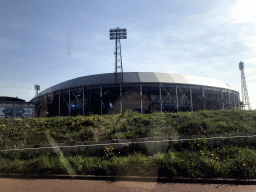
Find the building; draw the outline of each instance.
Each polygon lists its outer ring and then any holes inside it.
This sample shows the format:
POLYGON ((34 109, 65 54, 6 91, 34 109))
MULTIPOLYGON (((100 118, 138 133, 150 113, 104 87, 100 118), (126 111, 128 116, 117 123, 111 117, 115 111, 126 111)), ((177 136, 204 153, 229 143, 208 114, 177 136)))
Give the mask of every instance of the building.
POLYGON ((35 104, 32 102, 25 102, 25 100, 19 99, 17 96, 16 98, 12 97, 0 96, 0 118, 31 118, 35 117, 35 104))
POLYGON ((69 80, 53 86, 41 92, 30 101, 36 103, 36 116, 70 116, 94 114, 116 114, 128 109, 136 110, 142 113, 148 113, 158 111, 166 112, 189 111, 227 109, 240 108, 239 92, 227 84, 217 80, 206 78, 184 75, 168 73, 140 72, 125 72, 123 75, 123 83, 119 84, 115 84, 115 73, 101 74, 81 77, 69 80))

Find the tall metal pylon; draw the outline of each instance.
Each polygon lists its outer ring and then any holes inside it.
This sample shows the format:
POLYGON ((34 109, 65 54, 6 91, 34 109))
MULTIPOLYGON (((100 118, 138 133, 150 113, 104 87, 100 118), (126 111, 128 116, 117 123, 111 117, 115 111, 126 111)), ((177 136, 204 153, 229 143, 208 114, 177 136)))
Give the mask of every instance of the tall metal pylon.
POLYGON ((115 82, 116 84, 124 82, 123 81, 123 72, 122 61, 121 48, 121 44, 120 39, 127 39, 127 30, 125 29, 115 28, 117 29, 110 29, 110 40, 116 39, 116 45, 114 55, 115 53, 115 82))
POLYGON ((245 77, 244 70, 244 62, 241 61, 239 64, 239 70, 241 70, 241 86, 242 102, 242 109, 247 106, 247 109, 250 110, 251 110, 250 104, 249 97, 248 93, 247 88, 245 77))

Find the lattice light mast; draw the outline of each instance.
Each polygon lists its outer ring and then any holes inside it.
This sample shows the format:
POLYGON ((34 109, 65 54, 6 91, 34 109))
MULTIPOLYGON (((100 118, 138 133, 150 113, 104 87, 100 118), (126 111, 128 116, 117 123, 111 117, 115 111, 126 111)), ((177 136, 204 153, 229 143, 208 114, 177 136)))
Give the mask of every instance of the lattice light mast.
POLYGON ((35 96, 39 95, 38 94, 39 89, 40 91, 40 86, 38 85, 34 85, 34 90, 35 88, 36 92, 35 96))
POLYGON ((243 108, 247 106, 247 109, 250 110, 251 110, 249 99, 249 95, 248 94, 246 82, 245 78, 244 69, 244 62, 241 61, 239 64, 239 70, 241 70, 241 86, 242 102, 242 108, 245 109, 243 108))
POLYGON ((123 72, 122 61, 121 48, 121 44, 120 39, 127 39, 127 31, 124 27, 124 29, 117 28, 115 29, 110 29, 110 40, 116 40, 115 55, 115 83, 122 83, 123 81, 123 72))

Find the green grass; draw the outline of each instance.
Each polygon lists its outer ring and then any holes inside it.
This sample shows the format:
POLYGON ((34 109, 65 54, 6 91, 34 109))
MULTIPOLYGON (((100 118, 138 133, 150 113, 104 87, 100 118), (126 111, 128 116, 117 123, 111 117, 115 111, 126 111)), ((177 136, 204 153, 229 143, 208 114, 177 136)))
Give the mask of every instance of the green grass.
POLYGON ((45 133, 48 130, 57 143, 62 143, 66 142, 71 143, 82 141, 95 141, 108 140, 120 138, 126 139, 159 136, 163 136, 168 137, 173 136, 196 135, 201 135, 217 133, 253 132, 256 131, 256 111, 246 111, 235 109, 233 110, 203 111, 195 112, 163 113, 142 114, 129 110, 125 111, 123 114, 113 115, 105 115, 101 116, 97 115, 69 117, 39 118, 29 119, 0 119, 0 147, 9 146, 44 144, 48 143, 45 133), (203 127, 204 132, 200 131, 203 127))
MULTIPOLYGON (((100 151, 96 154, 88 154, 82 151, 78 153, 38 154, 30 155, 18 152, 6 152, 0 154, 0 173, 19 173, 26 174, 30 173, 43 174, 66 174, 111 175, 148 176, 185 177, 201 177, 205 178, 209 177, 236 178, 256 178, 256 152, 254 148, 249 146, 239 147, 234 144, 231 140, 226 139, 223 145, 211 146, 206 140, 195 140, 191 142, 174 145, 170 152, 164 154, 158 153, 152 156, 147 155, 134 144, 120 151, 110 148, 100 151)), ((190 135, 203 135, 217 133, 256 132, 256 111, 228 110, 191 112, 142 114, 128 110, 121 114, 117 115, 106 115, 100 116, 96 115, 71 117, 37 118, 33 119, 0 119, 0 146, 3 148, 8 146, 49 144, 46 134, 48 132, 56 143, 73 143, 81 141, 94 141, 109 140, 119 138, 138 138, 156 136, 163 136, 168 137, 190 135), (204 131, 200 131, 202 127, 204 131)))
MULTIPOLYGON (((162 177, 205 178, 243 178, 247 179, 252 178, 256 178, 256 150, 248 147, 242 148, 228 145, 210 150, 208 145, 200 147, 197 143, 193 143, 189 148, 176 150, 165 154, 158 153, 152 156, 145 155, 136 151, 127 155, 123 150, 120 154, 118 151, 106 150, 97 156, 91 156, 84 154, 77 155, 67 154, 62 154, 70 165, 74 171, 73 174, 88 175, 102 175, 125 176, 153 176, 162 177)), ((6 153, 0 155, 0 172, 3 173, 40 174, 68 174, 69 172, 67 168, 59 156, 52 154, 39 154, 31 156, 18 153, 14 154, 6 153)))

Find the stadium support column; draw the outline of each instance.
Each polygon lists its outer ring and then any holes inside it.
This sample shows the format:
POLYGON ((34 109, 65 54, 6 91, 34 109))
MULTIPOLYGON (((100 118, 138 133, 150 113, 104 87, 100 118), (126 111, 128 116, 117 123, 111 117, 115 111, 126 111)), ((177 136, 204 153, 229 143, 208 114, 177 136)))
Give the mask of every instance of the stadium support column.
POLYGON ((178 102, 179 102, 178 98, 178 94, 177 85, 176 83, 176 104, 177 112, 179 112, 179 106, 178 102))
POLYGON ((236 99, 235 92, 233 92, 233 102, 235 106, 236 109, 236 99))
POLYGON ((224 109, 224 105, 223 94, 223 90, 221 88, 221 95, 222 105, 222 109, 224 109))
POLYGON ((90 104, 91 100, 90 102, 91 91, 89 91, 89 116, 91 113, 90 108, 90 104))
POLYGON ((102 86, 100 86, 100 93, 101 105, 101 116, 102 114, 102 86))
POLYGON ((35 114, 36 116, 35 112, 36 108, 35 110, 35 105, 33 105, 32 116, 34 119, 36 117, 35 114))
POLYGON ((191 109, 193 113, 193 104, 192 95, 192 91, 191 86, 189 86, 190 88, 190 95, 191 109))
POLYGON ((70 88, 69 90, 69 117, 70 115, 70 88))
POLYGON ((162 103, 161 90, 161 83, 159 83, 159 90, 160 102, 161 112, 162 114, 162 103))
POLYGON ((219 105, 218 100, 218 89, 216 89, 216 108, 214 109, 218 109, 219 105), (217 106, 218 106, 218 107, 217 108, 217 106))
MULTIPOLYGON (((140 96, 142 97, 142 85, 140 83, 140 96)), ((141 113, 143 113, 143 107, 142 98, 141 99, 141 113)))
POLYGON ((14 102, 13 104, 13 119, 15 116, 15 111, 16 113, 14 102))
POLYGON ((230 107, 230 90, 228 90, 228 94, 229 104, 230 107))
POLYGON ((234 98, 233 102, 234 108, 237 108, 237 103, 235 95, 235 91, 234 93, 234 98))
POLYGON ((121 114, 122 112, 122 84, 120 84, 120 96, 121 100, 120 104, 121 114))
POLYGON ((61 94, 59 90, 59 117, 60 115, 60 94, 61 94))
POLYGON ((85 105, 84 100, 84 85, 83 88, 83 117, 84 115, 84 103, 85 105))
POLYGON ((205 98, 204 87, 202 87, 202 95, 204 107, 204 111, 205 109, 205 98))

